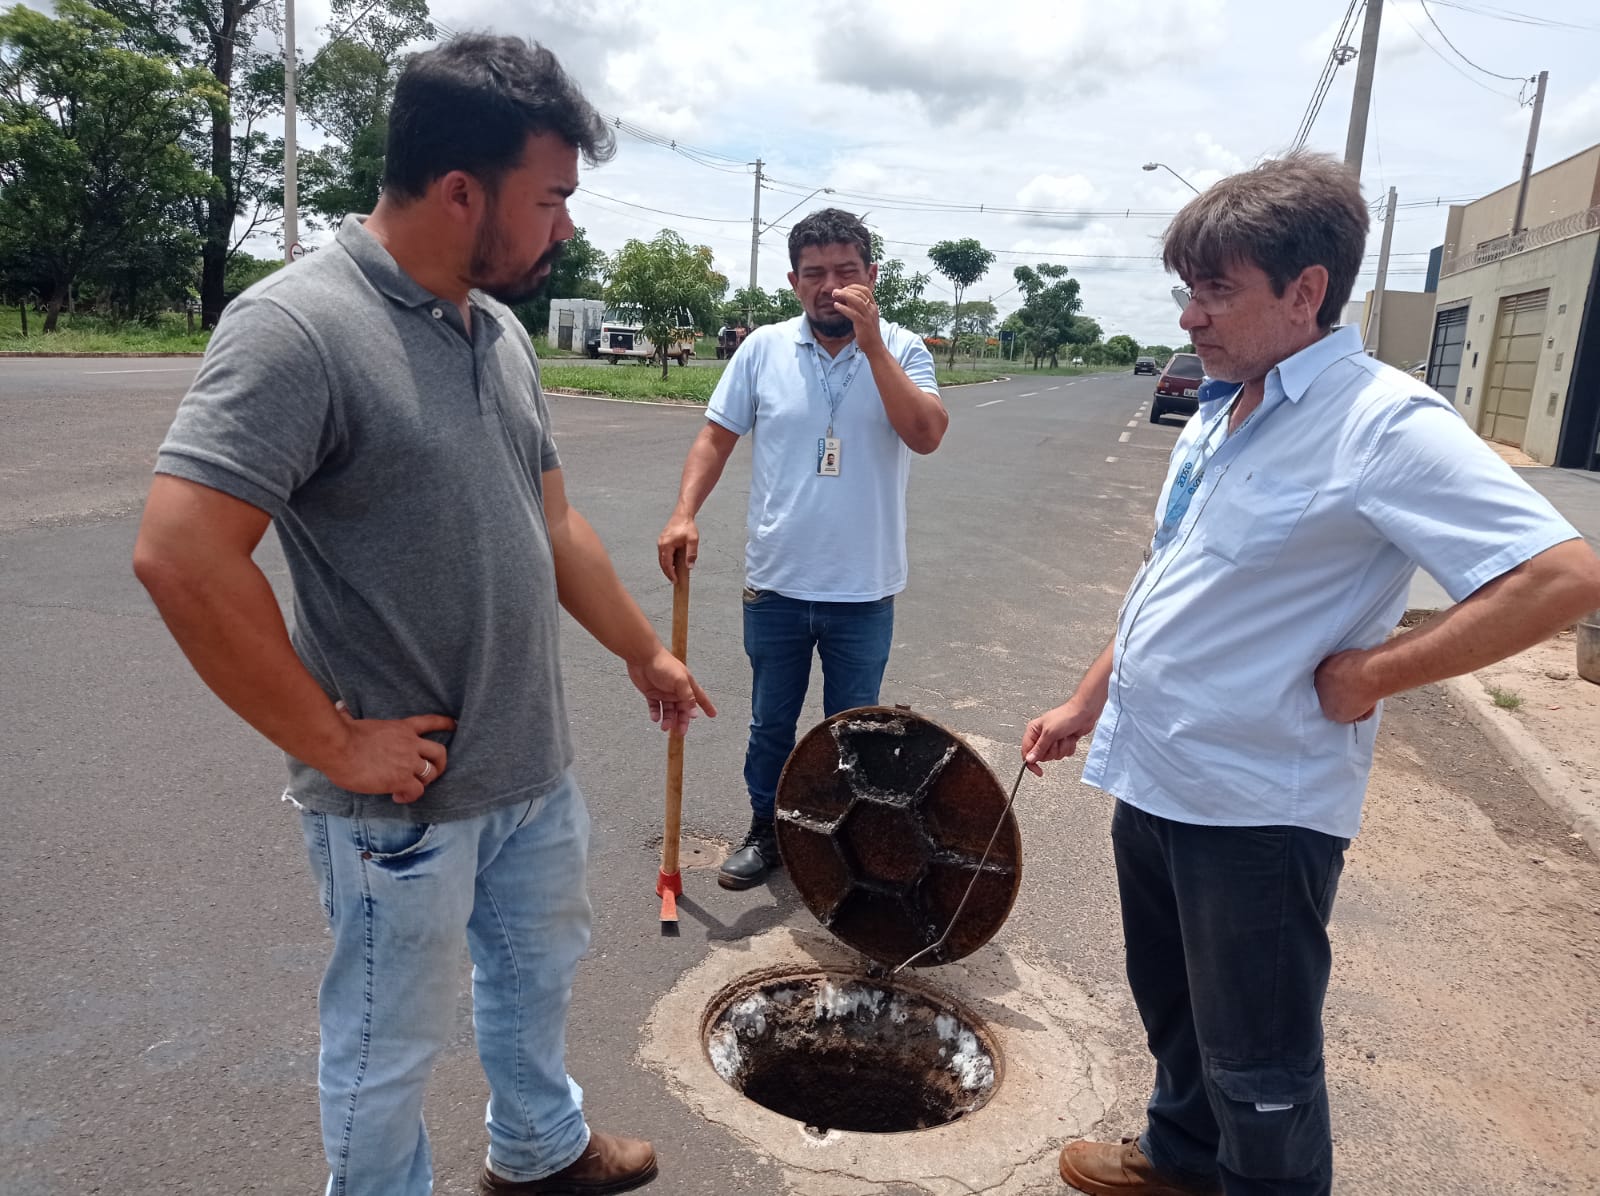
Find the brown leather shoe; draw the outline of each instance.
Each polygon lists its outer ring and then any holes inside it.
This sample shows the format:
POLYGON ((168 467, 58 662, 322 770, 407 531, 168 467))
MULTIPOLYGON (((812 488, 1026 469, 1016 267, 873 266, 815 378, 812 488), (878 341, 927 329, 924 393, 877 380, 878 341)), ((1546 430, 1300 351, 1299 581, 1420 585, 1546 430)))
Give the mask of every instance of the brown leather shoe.
POLYGON ((1119 1145, 1080 1140, 1068 1144, 1060 1151, 1059 1166, 1060 1176, 1067 1184, 1090 1196, 1220 1196, 1221 1186, 1192 1186, 1183 1184, 1157 1172, 1141 1150, 1137 1138, 1124 1138, 1119 1145))
POLYGON ((515 1181, 500 1177, 486 1167, 479 1181, 479 1196, 597 1196, 628 1191, 648 1183, 656 1177, 658 1169, 654 1149, 648 1142, 591 1131, 590 1143, 577 1160, 561 1170, 539 1180, 515 1181))

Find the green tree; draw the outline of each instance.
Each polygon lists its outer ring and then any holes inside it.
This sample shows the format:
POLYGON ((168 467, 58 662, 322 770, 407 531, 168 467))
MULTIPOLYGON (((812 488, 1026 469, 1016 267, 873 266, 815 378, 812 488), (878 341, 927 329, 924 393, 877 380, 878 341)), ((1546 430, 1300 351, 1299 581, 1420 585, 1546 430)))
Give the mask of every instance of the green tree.
POLYGON ((1109 363, 1125 365, 1131 364, 1139 354, 1139 345, 1130 335, 1118 334, 1108 339, 1104 344, 1109 363))
POLYGON ((45 331, 55 331, 62 307, 81 276, 139 291, 141 277, 169 291, 174 263, 192 262, 194 249, 181 224, 184 203, 204 194, 208 183, 178 141, 184 131, 222 103, 221 94, 201 72, 177 69, 168 59, 123 48, 121 23, 80 0, 58 0, 55 19, 19 4, 0 16, 0 244, 27 247, 27 259, 46 306, 45 331))
POLYGON ((354 0, 333 0, 328 42, 302 70, 299 93, 307 118, 332 139, 323 148, 301 152, 298 163, 306 183, 300 200, 309 212, 329 223, 337 223, 349 212, 372 212, 380 189, 387 136, 388 112, 398 77, 411 56, 402 51, 407 44, 436 37, 426 0, 385 0, 356 7, 354 0))
MULTIPOLYGON (((164 55, 211 74, 223 98, 211 108, 208 121, 198 122, 187 131, 186 142, 212 180, 208 191, 193 206, 193 217, 202 242, 200 299, 203 328, 213 327, 223 308, 227 260, 236 248, 235 221, 252 196, 271 182, 261 171, 262 159, 253 152, 247 161, 237 160, 233 109, 236 75, 246 79, 264 65, 265 57, 250 49, 268 14, 277 12, 266 0, 97 0, 97 7, 116 16, 125 28, 125 43, 131 48, 164 55)), ((255 103, 272 102, 264 91, 253 98, 255 103)), ((254 150, 263 149, 264 138, 252 144, 254 150)))
MULTIPOLYGON (((959 321, 963 293, 971 285, 983 277, 995 259, 995 255, 974 238, 940 242, 928 249, 928 255, 938 272, 951 282, 954 290, 954 308, 959 321)), ((955 339, 952 335, 948 365, 953 366, 956 348, 955 339)))
POLYGON ((924 336, 933 337, 942 336, 952 323, 954 310, 950 304, 942 300, 928 300, 922 304, 922 321, 913 330, 924 336))
POLYGON ((759 287, 746 286, 738 289, 724 307, 722 317, 724 325, 733 326, 745 325, 751 329, 778 321, 776 296, 770 295, 759 287))
POLYGON ((1170 359, 1174 351, 1170 346, 1157 344, 1142 346, 1141 355, 1151 357, 1158 366, 1163 365, 1170 359))
POLYGON ((251 285, 281 268, 285 263, 279 259, 262 259, 240 252, 230 259, 226 276, 225 292, 230 302, 251 285))
POLYGON ((955 323, 956 335, 971 334, 986 338, 992 334, 998 317, 997 309, 992 302, 984 300, 974 300, 964 305, 959 319, 955 323))
POLYGON ((514 314, 532 336, 544 336, 549 326, 551 300, 561 298, 604 299, 604 276, 607 266, 607 255, 589 240, 583 228, 576 228, 573 236, 565 242, 562 251, 553 264, 547 283, 539 295, 513 308, 514 314))
POLYGON ((773 293, 772 303, 774 322, 780 322, 801 316, 803 310, 798 297, 792 288, 784 288, 773 293))
POLYGON ((881 317, 890 322, 913 329, 921 322, 927 302, 922 296, 929 280, 929 275, 909 270, 902 260, 890 259, 879 263, 878 277, 874 290, 881 317))
POLYGON ((1014 269, 1013 276, 1026 301, 1016 314, 1019 320, 1023 345, 1036 370, 1047 356, 1053 369, 1057 365, 1062 344, 1075 343, 1085 330, 1075 322, 1081 303, 1079 283, 1068 276, 1068 267, 1055 263, 1046 263, 1037 267, 1019 266, 1014 269))
POLYGON ((663 380, 667 377, 667 351, 673 341, 699 327, 714 327, 729 281, 713 269, 713 251, 706 246, 692 247, 678 233, 665 229, 649 242, 630 240, 616 254, 609 267, 605 297, 612 306, 640 325, 644 334, 656 347, 661 360, 663 380))

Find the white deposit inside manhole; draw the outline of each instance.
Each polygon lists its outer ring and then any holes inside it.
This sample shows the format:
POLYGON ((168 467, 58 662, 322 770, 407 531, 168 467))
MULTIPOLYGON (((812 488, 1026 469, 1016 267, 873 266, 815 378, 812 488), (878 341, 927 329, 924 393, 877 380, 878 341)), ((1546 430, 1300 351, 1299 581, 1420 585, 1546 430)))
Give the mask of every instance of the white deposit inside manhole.
POLYGON ((872 1133, 897 1133, 947 1125, 981 1108, 999 1087, 1004 1069, 994 1037, 977 1017, 929 989, 848 974, 809 972, 738 980, 722 989, 708 1005, 701 1028, 706 1054, 719 1077, 750 1100, 818 1132, 838 1130, 872 1133))

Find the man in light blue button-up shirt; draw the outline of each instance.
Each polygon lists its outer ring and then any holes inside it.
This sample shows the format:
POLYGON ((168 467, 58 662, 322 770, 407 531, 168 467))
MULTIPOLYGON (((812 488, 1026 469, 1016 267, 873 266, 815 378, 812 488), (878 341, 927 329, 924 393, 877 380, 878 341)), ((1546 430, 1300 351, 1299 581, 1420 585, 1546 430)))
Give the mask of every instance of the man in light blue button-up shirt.
POLYGON ((1175 446, 1149 549, 1119 614, 1115 636, 1067 703, 1030 722, 1022 747, 1031 766, 1074 753, 1079 738, 1095 732, 1082 777, 1118 799, 1112 823, 1130 981, 1158 1065, 1145 1134, 1122 1146, 1070 1143, 1060 1157, 1062 1178, 1088 1192, 1322 1194, 1332 1190, 1332 1151, 1322 1064, 1321 1011, 1330 965, 1326 927, 1348 840, 1357 832, 1383 698, 1480 667, 1530 646, 1600 603, 1600 562, 1568 523, 1477 438, 1442 397, 1366 355, 1356 330, 1332 328, 1360 266, 1369 221, 1357 180, 1332 159, 1298 154, 1223 181, 1189 204, 1166 233, 1165 261, 1190 287, 1182 323, 1209 375, 1195 416, 1175 446), (1391 639, 1418 564, 1441 581, 1459 605, 1429 623, 1391 639))

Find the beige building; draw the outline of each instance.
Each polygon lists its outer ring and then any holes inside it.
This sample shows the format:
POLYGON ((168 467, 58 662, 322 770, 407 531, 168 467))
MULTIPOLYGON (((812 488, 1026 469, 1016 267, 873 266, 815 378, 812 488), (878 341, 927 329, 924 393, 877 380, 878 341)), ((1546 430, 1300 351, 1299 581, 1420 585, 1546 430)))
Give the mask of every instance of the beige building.
POLYGON ((1596 293, 1597 246, 1600 242, 1600 149, 1598 145, 1530 176, 1522 229, 1513 228, 1519 186, 1516 182, 1475 202, 1450 208, 1429 347, 1427 378, 1484 438, 1521 448, 1539 462, 1581 469, 1600 469, 1600 307, 1596 293))
POLYGON ((1368 291, 1363 303, 1352 305, 1360 308, 1359 323, 1368 352, 1387 364, 1404 370, 1427 360, 1437 297, 1433 292, 1396 291, 1385 288, 1381 304, 1375 304, 1375 291, 1368 291), (1372 328, 1372 317, 1376 313, 1380 328, 1372 328))

